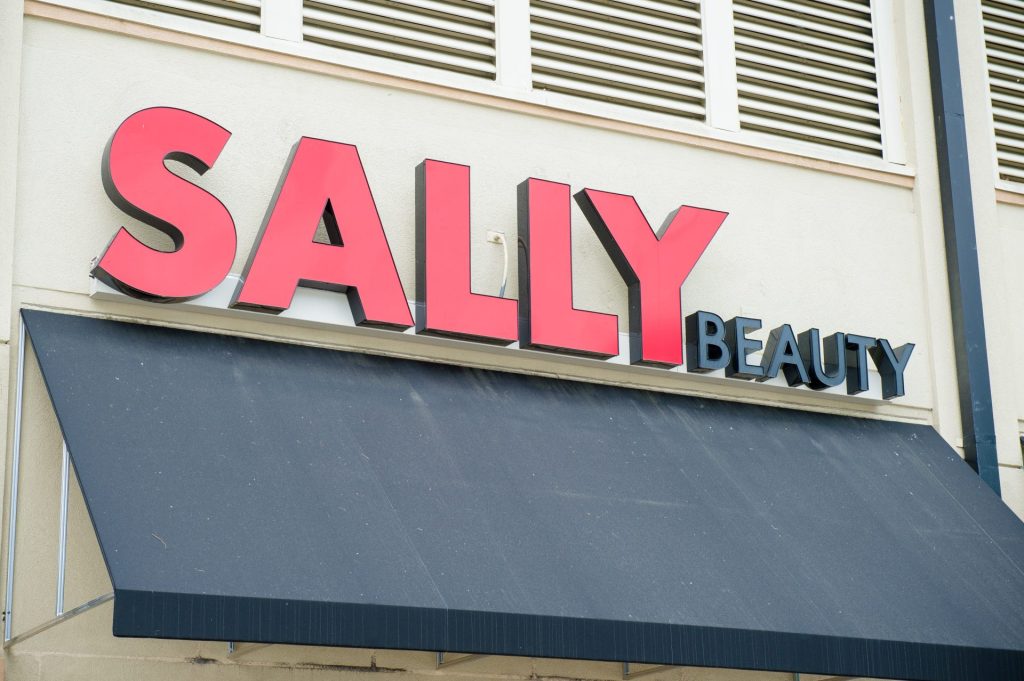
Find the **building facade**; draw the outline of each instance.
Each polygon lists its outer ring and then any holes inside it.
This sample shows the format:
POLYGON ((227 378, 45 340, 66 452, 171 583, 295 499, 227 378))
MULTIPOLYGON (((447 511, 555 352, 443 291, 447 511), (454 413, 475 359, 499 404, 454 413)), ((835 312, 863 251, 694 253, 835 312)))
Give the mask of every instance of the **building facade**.
MULTIPOLYGON (((1015 361, 1024 346, 1024 7, 1010 0, 955 0, 955 23, 940 22, 947 3, 838 0, 6 0, 0 7, 0 353, 0 427, 5 445, 6 679, 336 679, 383 672, 407 679, 432 677, 618 679, 648 670, 664 679, 826 679, 819 669, 726 669, 504 655, 468 650, 436 651, 113 637, 112 582, 83 495, 64 449, 61 424, 21 321, 22 310, 37 310, 647 391, 932 427, 952 449, 972 460, 1014 514, 1024 519, 1024 367, 1015 361), (727 214, 696 253, 682 286, 680 323, 699 311, 763 321, 747 335, 771 348, 770 329, 840 331, 914 346, 896 395, 873 358, 866 391, 789 385, 784 372, 764 382, 693 370, 693 357, 636 356, 642 329, 637 262, 617 251, 582 201, 571 204, 571 308, 618 316, 607 358, 492 342, 501 333, 480 331, 497 298, 525 300, 528 254, 520 186, 527 178, 633 198, 651 226, 670 226, 681 205, 727 214), (268 236, 304 138, 355 146, 402 292, 414 317, 426 278, 417 208, 432 170, 470 168, 468 250, 438 267, 471 265, 471 292, 490 297, 485 308, 437 322, 438 335, 355 324, 383 319, 336 289, 352 282, 300 289, 284 312, 265 300, 239 306, 239 281, 254 278, 256 248, 268 236), (131 167, 116 176, 113 140, 135 113, 160 107, 191 114, 231 133, 210 146, 204 174, 172 154, 165 166, 215 197, 230 215, 236 239, 228 274, 194 295, 146 291, 101 262, 121 225, 144 247, 170 253, 181 246, 179 232, 155 229, 110 199, 120 192, 131 208, 131 167), (956 129, 964 132, 966 156, 957 152, 956 129), (962 117, 950 97, 960 89, 962 117)), ((347 249, 347 208, 330 204, 315 239, 347 249)), ((385 261, 373 261, 366 276, 387 278, 385 261)), ((575 340, 597 342, 596 327, 575 340)))

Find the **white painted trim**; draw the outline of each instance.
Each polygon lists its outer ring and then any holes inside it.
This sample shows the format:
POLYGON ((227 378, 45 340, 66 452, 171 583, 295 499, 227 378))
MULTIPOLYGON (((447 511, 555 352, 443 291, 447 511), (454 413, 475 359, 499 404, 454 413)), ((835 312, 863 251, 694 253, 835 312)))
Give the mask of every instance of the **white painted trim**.
MULTIPOLYGON (((691 373, 681 366, 670 368, 649 367, 630 364, 629 333, 619 333, 619 355, 603 360, 520 348, 518 342, 505 347, 452 338, 417 334, 414 328, 399 331, 380 329, 356 325, 346 294, 304 287, 297 288, 291 306, 277 315, 228 307, 240 282, 240 276, 231 274, 211 292, 186 302, 160 305, 175 309, 233 318, 256 319, 267 323, 342 331, 346 333, 384 339, 400 335, 411 342, 426 346, 472 350, 506 357, 519 356, 557 358, 557 362, 569 365, 612 368, 624 375, 659 375, 674 374, 703 383, 712 392, 715 385, 735 385, 739 379, 725 378, 724 369, 704 374, 691 373)), ((854 396, 847 395, 843 385, 818 391, 788 385, 782 375, 762 383, 743 381, 753 390, 782 395, 793 395, 794 391, 840 402, 864 404, 889 404, 881 396, 881 379, 876 370, 869 368, 870 390, 854 396)), ((93 278, 89 296, 96 300, 135 304, 141 307, 151 307, 156 304, 132 298, 93 278)), ((752 364, 760 361, 761 353, 749 354, 752 364)), ((415 317, 415 301, 407 301, 411 314, 415 317)))
POLYGON ((1024 183, 1011 181, 1000 178, 998 174, 998 164, 996 161, 996 170, 995 187, 996 189, 1015 194, 1024 195, 1024 183))
POLYGON ((1024 206, 1024 184, 1009 181, 1001 179, 995 179, 995 199, 997 204, 1005 204, 1017 206, 1024 206))
POLYGON ((20 143, 19 126, 22 97, 22 67, 24 48, 24 6, 22 0, 3 0, 0 4, 0 274, 0 316, 5 322, 0 331, 0 342, 11 341, 12 329, 10 322, 13 310, 15 229, 18 204, 17 185, 22 176, 19 163, 20 143))
POLYGON ((501 86, 515 90, 529 91, 532 86, 530 19, 530 9, 529 2, 522 0, 496 0, 495 11, 496 55, 497 83, 501 86))
POLYGON ((884 162, 905 165, 907 160, 905 139, 903 131, 903 115, 898 78, 899 71, 895 41, 895 27, 892 0, 872 0, 871 5, 879 107, 884 162))
POLYGON ((732 0, 701 0, 705 94, 706 123, 711 127, 734 132, 740 130, 735 45, 735 31, 732 0))
MULTIPOLYGON (((992 103, 992 94, 991 79, 988 66, 988 52, 985 39, 984 16, 984 7, 980 1, 977 6, 977 14, 973 19, 980 33, 979 42, 982 46, 982 56, 984 60, 983 76, 984 80, 985 100, 983 105, 988 127, 989 142, 992 165, 992 180, 996 189, 1016 193, 1024 193, 1024 184, 1005 180, 1000 175, 1000 166, 997 147, 998 143, 992 103)), ((961 77, 963 71, 961 62, 961 77)), ((964 102, 965 108, 968 103, 964 102)), ((962 21, 957 23, 962 25, 962 21)))
POLYGON ((260 32, 264 37, 300 43, 303 39, 303 0, 263 0, 261 7, 261 25, 260 32))
MULTIPOLYGON (((211 24, 184 17, 161 15, 154 17, 150 11, 103 0, 26 0, 27 13, 32 15, 35 6, 60 7, 123 20, 162 30, 193 35, 274 53, 390 76, 573 113, 648 127, 656 131, 682 134, 704 139, 805 158, 822 170, 853 174, 829 166, 835 164, 860 170, 875 171, 895 177, 914 177, 914 168, 843 150, 749 131, 736 132, 716 129, 698 122, 544 91, 526 91, 481 79, 413 64, 408 64, 306 42, 293 42, 271 39, 254 32, 211 24)), ((130 34, 121 27, 109 29, 130 34)))

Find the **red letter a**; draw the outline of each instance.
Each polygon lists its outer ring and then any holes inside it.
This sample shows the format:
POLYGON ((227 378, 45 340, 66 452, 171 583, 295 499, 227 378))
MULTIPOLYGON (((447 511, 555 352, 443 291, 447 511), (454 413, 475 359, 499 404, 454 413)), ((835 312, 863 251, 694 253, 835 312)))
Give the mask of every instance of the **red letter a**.
POLYGON ((296 287, 300 285, 347 292, 356 323, 404 328, 412 325, 411 313, 356 148, 350 145, 303 137, 296 147, 246 271, 243 284, 233 305, 278 312, 290 306, 296 287), (325 221, 331 244, 315 243, 314 238, 321 217, 325 221))

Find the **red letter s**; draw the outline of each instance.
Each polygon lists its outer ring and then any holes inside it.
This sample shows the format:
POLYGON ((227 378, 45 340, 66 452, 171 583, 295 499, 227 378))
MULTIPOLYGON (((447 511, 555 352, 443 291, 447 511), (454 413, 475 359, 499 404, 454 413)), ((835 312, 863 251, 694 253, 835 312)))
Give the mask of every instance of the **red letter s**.
POLYGON ((121 227, 92 270, 93 275, 108 285, 132 296, 159 302, 170 302, 188 299, 207 293, 219 284, 228 273, 235 256, 236 236, 234 223, 226 207, 214 196, 169 171, 163 163, 168 159, 182 162, 201 175, 211 168, 231 135, 228 131, 204 117, 179 109, 160 107, 139 111, 125 120, 113 135, 103 158, 103 185, 110 199, 127 214, 163 232, 173 240, 176 249, 168 252, 151 249, 121 227))

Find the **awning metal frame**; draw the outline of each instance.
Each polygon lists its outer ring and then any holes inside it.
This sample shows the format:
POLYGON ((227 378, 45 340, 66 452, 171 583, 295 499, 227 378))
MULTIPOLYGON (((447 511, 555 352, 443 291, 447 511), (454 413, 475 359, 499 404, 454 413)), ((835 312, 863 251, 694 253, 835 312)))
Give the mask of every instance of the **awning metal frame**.
POLYGON ((8 508, 9 522, 6 546, 7 555, 5 604, 3 613, 4 625, 4 649, 35 636, 113 599, 114 591, 109 592, 65 611, 64 604, 67 546, 67 525, 70 473, 70 455, 66 442, 62 441, 62 457, 57 568, 58 573, 55 597, 55 617, 12 637, 14 579, 21 443, 25 355, 25 324, 22 318, 19 323, 19 342, 17 362, 12 462, 12 477, 8 508))
POLYGON ((675 668, 671 665, 654 665, 644 669, 632 670, 630 662, 622 662, 622 679, 625 681, 636 678, 662 672, 675 668))
POLYGON ((67 525, 70 457, 66 442, 62 442, 62 456, 61 489, 59 530, 58 559, 58 572, 55 604, 56 616, 64 614, 64 598, 67 538, 67 525))
POLYGON ((449 667, 482 658, 488 656, 483 654, 467 654, 447 659, 445 657, 447 653, 438 651, 436 654, 436 663, 435 668, 440 669, 449 667))
POLYGON ((8 512, 9 523, 6 549, 7 553, 5 606, 3 615, 4 623, 4 647, 11 640, 12 615, 14 556, 17 517, 21 434, 23 397, 25 346, 25 322, 19 315, 19 334, 17 368, 16 366, 15 408, 12 461, 12 478, 8 512))
POLYGON ((109 601, 113 600, 114 592, 109 592, 65 612, 58 616, 11 638, 4 642, 3 648, 7 649, 16 644, 24 641, 37 635, 109 601))
POLYGON ((273 645, 269 643, 259 643, 245 644, 232 641, 227 643, 228 655, 230 659, 234 660, 263 648, 273 645))

